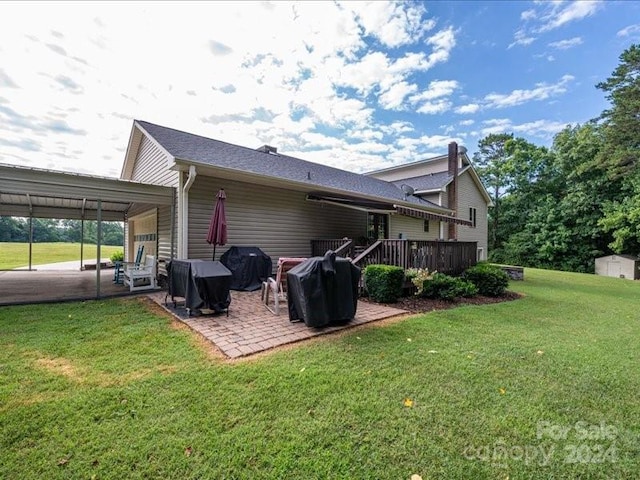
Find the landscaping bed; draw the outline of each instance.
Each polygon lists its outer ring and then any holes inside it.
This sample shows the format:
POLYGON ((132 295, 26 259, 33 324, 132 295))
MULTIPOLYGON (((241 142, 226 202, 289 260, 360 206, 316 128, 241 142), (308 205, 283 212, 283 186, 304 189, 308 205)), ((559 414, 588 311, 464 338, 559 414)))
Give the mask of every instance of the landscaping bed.
MULTIPOLYGON (((490 304, 516 300, 523 296, 517 292, 507 291, 502 296, 496 297, 492 297, 479 295, 474 297, 464 298, 466 297, 459 297, 450 301, 420 297, 413 295, 399 298, 397 303, 389 304, 385 304, 414 313, 421 313, 452 308, 463 305, 477 305, 490 304)), ((378 303, 373 301, 367 297, 361 297, 360 300, 372 303, 378 303)))

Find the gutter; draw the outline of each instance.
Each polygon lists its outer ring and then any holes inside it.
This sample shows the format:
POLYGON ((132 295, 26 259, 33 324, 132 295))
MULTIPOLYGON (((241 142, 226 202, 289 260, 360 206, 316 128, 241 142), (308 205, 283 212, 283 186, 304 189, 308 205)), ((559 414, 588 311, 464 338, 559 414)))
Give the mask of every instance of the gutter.
POLYGON ((179 206, 179 233, 178 258, 183 259, 188 258, 188 246, 189 232, 188 223, 189 191, 195 180, 197 175, 196 167, 194 165, 190 165, 188 178, 184 184, 179 190, 179 196, 178 200, 179 206))

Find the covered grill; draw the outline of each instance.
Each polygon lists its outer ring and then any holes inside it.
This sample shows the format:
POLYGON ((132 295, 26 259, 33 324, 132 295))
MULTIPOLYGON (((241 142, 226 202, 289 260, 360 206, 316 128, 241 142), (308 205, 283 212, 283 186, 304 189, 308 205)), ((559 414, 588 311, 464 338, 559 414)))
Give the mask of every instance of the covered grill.
POLYGON ((307 326, 316 327, 322 327, 334 322, 343 322, 353 319, 356 313, 358 293, 358 287, 361 271, 347 259, 336 256, 333 251, 328 251, 324 257, 312 257, 293 268, 287 273, 289 317, 291 321, 298 320, 303 320, 307 326))
POLYGON ((231 289, 241 291, 252 291, 260 289, 263 283, 272 273, 272 259, 267 255, 258 247, 247 247, 231 246, 221 257, 221 262, 232 272, 231 289))

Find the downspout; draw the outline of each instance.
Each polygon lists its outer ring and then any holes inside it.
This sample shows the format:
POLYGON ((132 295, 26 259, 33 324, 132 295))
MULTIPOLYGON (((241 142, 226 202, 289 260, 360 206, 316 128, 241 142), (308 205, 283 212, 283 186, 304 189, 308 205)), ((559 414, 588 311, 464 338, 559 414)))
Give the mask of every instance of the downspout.
POLYGON ((180 242, 179 243, 179 258, 186 259, 188 255, 188 240, 189 236, 188 227, 188 215, 189 209, 188 194, 190 189, 194 182, 197 175, 196 167, 193 165, 189 165, 189 175, 186 182, 183 186, 180 192, 181 201, 180 210, 180 217, 179 226, 180 230, 179 235, 180 242))
MULTIPOLYGON (((452 177, 452 180, 447 189, 448 197, 448 201, 447 208, 454 211, 454 215, 458 218, 458 146, 456 142, 451 142, 448 147, 448 175, 452 177)), ((457 240, 457 225, 454 223, 448 223, 448 240, 457 240)))

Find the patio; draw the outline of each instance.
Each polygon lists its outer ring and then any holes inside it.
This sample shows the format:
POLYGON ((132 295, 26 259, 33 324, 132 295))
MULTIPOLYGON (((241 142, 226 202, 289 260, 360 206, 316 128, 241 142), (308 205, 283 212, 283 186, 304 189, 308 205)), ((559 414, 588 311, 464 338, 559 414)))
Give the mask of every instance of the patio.
MULTIPOLYGON (((323 328, 309 328, 302 322, 290 323, 286 309, 277 316, 268 311, 261 301, 259 291, 253 292, 231 291, 232 300, 228 318, 225 314, 189 317, 184 308, 173 309, 171 301, 167 307, 165 301, 166 291, 138 292, 138 295, 146 295, 183 323, 212 343, 228 358, 237 358, 265 351, 274 348, 388 318, 409 313, 400 309, 359 301, 356 316, 351 322, 323 328)), ((82 300, 91 299, 95 294, 96 271, 58 270, 41 270, 37 271, 0 271, 0 305, 23 304, 82 300)), ((101 294, 103 298, 131 295, 128 288, 113 283, 113 269, 104 269, 101 273, 101 294)))
POLYGON ((229 316, 222 314, 189 317, 184 308, 179 307, 174 310, 170 297, 169 304, 165 305, 165 291, 149 294, 152 299, 182 322, 211 342, 226 356, 232 359, 250 355, 288 344, 331 333, 407 313, 403 310, 360 301, 358 303, 356 317, 348 323, 321 328, 309 328, 302 322, 290 322, 286 311, 277 316, 268 311, 261 301, 259 291, 253 292, 231 291, 232 300, 229 310, 229 316))

